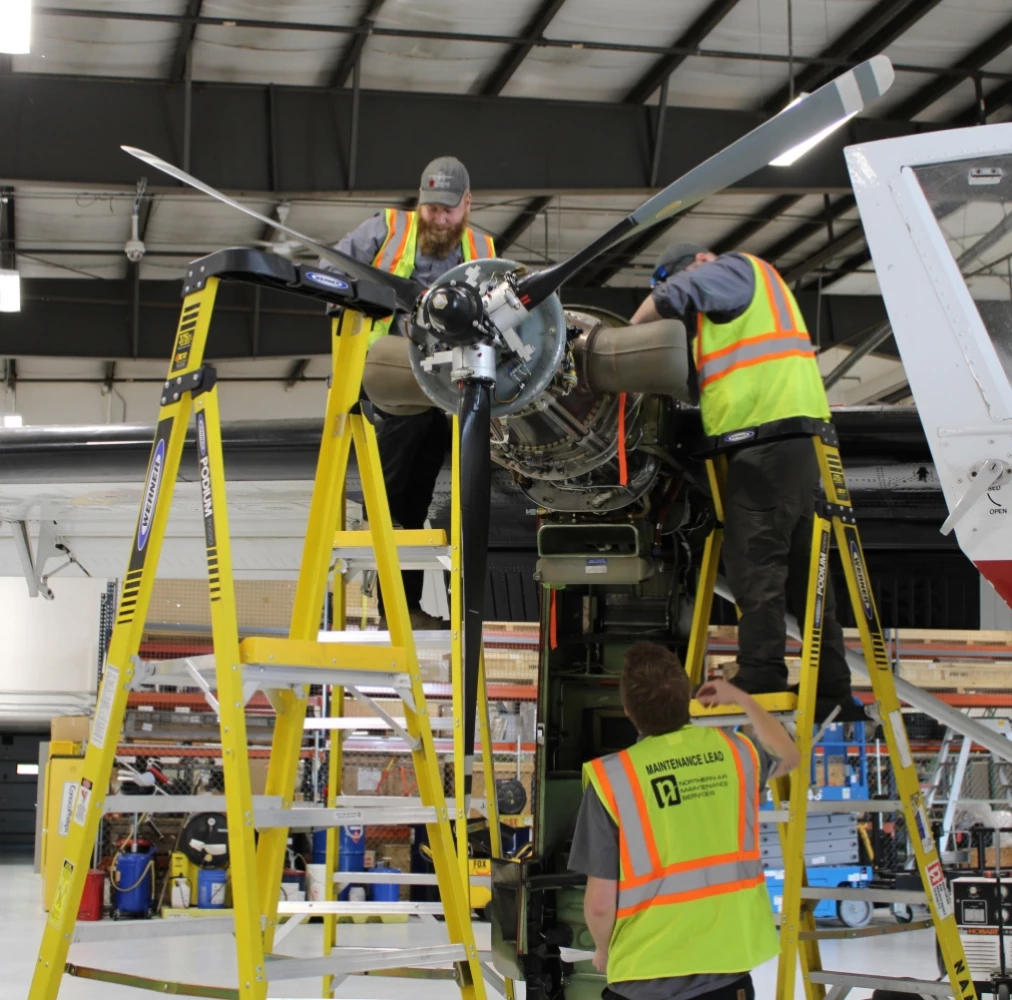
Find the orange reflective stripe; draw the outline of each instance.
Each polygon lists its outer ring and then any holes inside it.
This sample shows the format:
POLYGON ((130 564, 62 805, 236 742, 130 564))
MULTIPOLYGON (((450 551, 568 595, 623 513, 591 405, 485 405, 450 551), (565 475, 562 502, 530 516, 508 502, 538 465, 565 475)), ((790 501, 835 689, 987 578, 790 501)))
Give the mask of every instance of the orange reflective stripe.
POLYGON ((739 827, 738 844, 739 852, 743 852, 745 844, 746 830, 746 796, 748 792, 746 785, 744 771, 738 748, 732 738, 722 731, 718 729, 719 734, 724 738, 731 750, 734 759, 739 785, 739 827))
POLYGON ((603 759, 599 758, 592 761, 592 766, 611 813, 619 828, 620 857, 622 870, 626 872, 633 872, 633 867, 626 840, 622 827, 613 789, 604 767, 603 759))
POLYGON ((758 876, 705 888, 658 896, 643 901, 635 905, 618 909, 616 914, 617 918, 626 918, 655 906, 676 904, 738 891, 755 887, 765 883, 765 875, 761 872, 758 876))
POLYGON ((402 258, 407 241, 415 220, 415 212, 407 212, 407 224, 404 229, 400 242, 395 252, 393 260, 389 269, 391 273, 395 272, 398 265, 402 258))
POLYGON ((484 235, 485 245, 485 256, 488 258, 493 258, 495 254, 494 244, 492 238, 486 234, 484 235))
POLYGON ((638 779, 630 756, 627 750, 622 750, 618 756, 624 770, 632 792, 649 856, 652 873, 660 872, 661 864, 657 849, 649 814, 640 783, 638 779))
MULTIPOLYGON (((796 356, 798 357, 813 358, 813 353, 811 349, 787 349, 782 351, 771 352, 759 357, 741 361, 731 365, 718 372, 706 377, 700 381, 699 389, 702 389, 716 381, 737 370, 770 361, 783 359, 796 356)), ((789 334, 792 340, 796 339, 797 334, 789 334)))
POLYGON ((719 855, 710 855, 687 861, 672 864, 658 871, 620 881, 619 888, 624 889, 636 888, 658 879, 666 876, 685 873, 721 864, 738 862, 744 860, 749 860, 741 850, 719 855))
POLYGON ((474 237, 474 233, 472 229, 468 228, 466 230, 466 239, 467 241, 471 259, 473 260, 479 257, 474 237))
POLYGON ((396 227, 395 223, 397 210, 393 209, 388 209, 384 212, 387 226, 387 234, 376 255, 373 262, 375 267, 382 260, 390 242, 393 239, 396 227))

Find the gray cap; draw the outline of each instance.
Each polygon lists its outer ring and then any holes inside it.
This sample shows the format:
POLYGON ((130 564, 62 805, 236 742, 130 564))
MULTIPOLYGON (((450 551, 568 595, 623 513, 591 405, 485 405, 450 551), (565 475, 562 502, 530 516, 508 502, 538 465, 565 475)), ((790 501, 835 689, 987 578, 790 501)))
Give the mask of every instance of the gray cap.
POLYGON ((429 163, 423 172, 420 184, 419 205, 430 204, 438 204, 450 207, 456 207, 470 187, 468 171, 456 157, 444 156, 435 159, 429 163))
POLYGON ((697 254, 709 252, 707 248, 692 242, 680 242, 664 250, 657 261, 657 270, 664 268, 666 277, 672 275, 693 263, 697 254))

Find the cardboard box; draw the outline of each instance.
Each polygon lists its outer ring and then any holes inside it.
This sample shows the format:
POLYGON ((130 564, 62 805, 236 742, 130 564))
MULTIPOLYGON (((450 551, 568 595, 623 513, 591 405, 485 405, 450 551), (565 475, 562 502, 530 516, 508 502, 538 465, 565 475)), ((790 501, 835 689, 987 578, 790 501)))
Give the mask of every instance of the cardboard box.
MULTIPOLYGON (((1004 845, 1001 849, 1001 867, 1004 869, 1012 869, 1012 847, 1004 845)), ((985 849, 985 865, 990 868, 995 867, 996 861, 996 851, 994 847, 985 849)), ((971 852, 971 863, 976 864, 976 850, 971 852)))
POLYGON ((60 716, 52 719, 50 741, 57 742, 84 743, 89 739, 91 719, 87 716, 60 716))

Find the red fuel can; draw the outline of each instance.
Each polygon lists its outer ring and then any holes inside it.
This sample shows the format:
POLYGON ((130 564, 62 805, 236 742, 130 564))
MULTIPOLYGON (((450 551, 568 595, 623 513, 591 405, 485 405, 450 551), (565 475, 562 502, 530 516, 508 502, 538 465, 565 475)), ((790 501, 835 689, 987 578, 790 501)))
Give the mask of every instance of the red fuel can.
POLYGON ((103 903, 105 872, 100 869, 93 869, 88 872, 78 914, 78 919, 84 921, 96 921, 101 920, 103 913, 103 903))

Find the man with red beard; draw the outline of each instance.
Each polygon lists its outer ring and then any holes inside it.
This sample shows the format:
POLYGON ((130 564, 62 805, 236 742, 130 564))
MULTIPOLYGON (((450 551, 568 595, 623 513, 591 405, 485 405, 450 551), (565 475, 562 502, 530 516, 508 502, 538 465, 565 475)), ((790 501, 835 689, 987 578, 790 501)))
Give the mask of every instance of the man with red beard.
MULTIPOLYGON (((430 286, 452 268, 471 259, 495 257, 492 237, 474 232, 468 225, 471 202, 469 175, 461 161, 445 155, 430 162, 421 176, 417 211, 389 208, 369 218, 339 242, 336 249, 360 261, 430 286)), ((377 437, 390 509, 395 523, 406 530, 424 527, 439 471, 450 444, 449 418, 437 407, 412 416, 387 414, 379 410, 377 437)), ((416 629, 441 629, 443 621, 422 611, 420 604, 424 580, 423 571, 404 571, 403 578, 412 625, 416 629)), ((401 313, 375 324, 370 343, 387 334, 406 335, 407 316, 401 313)), ((380 598, 381 628, 385 627, 381 593, 380 598)))

